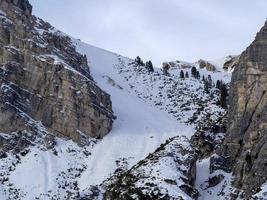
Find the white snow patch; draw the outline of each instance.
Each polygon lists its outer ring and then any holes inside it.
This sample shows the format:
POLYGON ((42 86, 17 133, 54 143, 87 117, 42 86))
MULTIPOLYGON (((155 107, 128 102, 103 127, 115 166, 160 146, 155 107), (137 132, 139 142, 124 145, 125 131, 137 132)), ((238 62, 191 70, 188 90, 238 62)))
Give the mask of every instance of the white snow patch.
MULTIPOLYGON (((128 158, 129 166, 136 164, 140 160, 144 159, 148 154, 152 152, 162 143, 169 138, 178 135, 184 135, 190 137, 194 132, 193 128, 177 121, 172 118, 167 114, 148 105, 135 95, 130 93, 130 89, 128 83, 118 74, 114 65, 119 63, 118 55, 91 46, 77 41, 77 48, 80 53, 85 54, 90 62, 91 73, 99 86, 111 95, 111 98, 114 112, 117 117, 112 130, 103 140, 96 145, 92 153, 92 156, 86 161, 88 168, 82 175, 80 182, 80 188, 86 188, 90 184, 99 184, 113 172, 116 168, 116 163, 115 161, 121 158, 128 158), (120 89, 109 84, 105 77, 105 75, 109 77, 119 85, 127 89, 120 89)), ((123 58, 124 59, 129 62, 129 59, 123 58)))

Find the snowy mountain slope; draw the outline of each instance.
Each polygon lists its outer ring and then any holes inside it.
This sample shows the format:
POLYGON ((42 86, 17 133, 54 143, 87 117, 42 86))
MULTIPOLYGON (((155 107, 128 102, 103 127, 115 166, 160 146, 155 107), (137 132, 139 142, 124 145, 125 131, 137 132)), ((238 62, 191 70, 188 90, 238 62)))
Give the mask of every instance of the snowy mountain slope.
POLYGON ((77 177, 83 172, 86 167, 83 163, 83 160, 87 159, 90 155, 90 151, 97 141, 92 140, 89 145, 83 148, 80 147, 72 141, 65 141, 57 138, 57 144, 53 150, 42 150, 36 147, 27 148, 25 152, 15 156, 11 154, 8 157, 1 160, 1 174, 3 179, 2 186, 6 197, 1 199, 54 199, 63 199, 67 197, 67 190, 72 198, 77 198, 79 195, 79 189, 77 186, 77 177))
POLYGON ((168 76, 164 75, 161 69, 154 68, 156 69, 153 73, 149 73, 145 67, 139 66, 134 63, 125 62, 121 57, 120 62, 116 67, 119 74, 127 81, 131 88, 137 95, 139 97, 151 105, 156 107, 168 113, 179 121, 188 124, 192 124, 196 127, 199 128, 207 124, 207 120, 215 125, 220 119, 220 118, 226 114, 226 110, 221 108, 217 103, 219 99, 218 91, 215 87, 216 80, 221 80, 226 84, 230 82, 231 74, 225 71, 211 72, 204 69, 197 68, 202 78, 198 79, 191 76, 191 67, 197 67, 196 63, 187 63, 188 68, 182 68, 179 66, 171 67, 168 72, 168 76), (205 92, 203 77, 206 77, 211 76, 214 86, 211 86, 209 93, 205 92), (181 70, 190 75, 188 78, 180 78, 180 74, 181 70))
MULTIPOLYGON (((117 167, 117 160, 126 159, 129 168, 144 158, 149 154, 153 152, 157 147, 171 137, 179 135, 184 135, 189 137, 195 132, 194 128, 183 123, 178 122, 166 113, 159 110, 155 109, 136 96, 134 92, 130 92, 130 86, 117 72, 115 67, 123 58, 127 63, 131 60, 103 50, 75 41, 80 52, 86 54, 91 64, 91 72, 97 84, 111 95, 113 105, 114 113, 117 117, 114 124, 113 130, 103 140, 88 140, 91 145, 84 147, 79 147, 71 141, 65 141, 58 138, 55 147, 51 150, 43 150, 37 147, 29 147, 24 155, 16 155, 8 154, 7 158, 4 158, 0 160, 2 178, 1 193, 6 193, 4 199, 11 197, 14 199, 31 199, 35 198, 44 199, 61 199, 69 197, 74 198, 78 198, 81 191, 87 188, 91 185, 96 185, 101 183, 113 173, 117 167)), ((66 64, 57 59, 60 64, 64 65, 66 64)))
POLYGON ((156 148, 168 138, 178 135, 183 135, 190 137, 194 132, 193 128, 182 123, 177 122, 166 114, 153 108, 137 97, 131 92, 128 84, 117 72, 115 67, 122 59, 126 62, 131 62, 131 60, 90 46, 83 43, 77 44, 79 52, 86 54, 91 63, 91 72, 94 78, 101 88, 109 92, 113 103, 114 112, 117 117, 113 129, 109 135, 107 135, 95 149, 99 157, 96 157, 96 162, 92 162, 92 168, 85 172, 85 176, 81 178, 84 180, 98 171, 99 175, 95 175, 99 180, 91 184, 99 184, 104 180, 99 177, 107 178, 108 173, 110 173, 111 168, 116 169, 115 161, 121 158, 129 159, 129 166, 146 157, 149 153, 153 152, 156 148), (102 161, 98 161, 100 156, 102 161))
POLYGON ((72 38, 54 28, 49 24, 31 15, 32 7, 27 0, 2 0, 0 6, 5 12, 0 10, 0 111, 0 200, 32 199, 119 200, 123 199, 146 200, 167 200, 260 199, 266 199, 267 190, 264 164, 264 128, 266 115, 262 115, 265 104, 265 79, 266 24, 262 29, 251 46, 241 56, 233 56, 211 61, 200 60, 194 63, 180 61, 164 62, 162 69, 157 66, 153 69, 151 61, 144 64, 139 58, 133 60, 87 44, 72 38), (227 98, 231 73, 235 67, 231 95, 227 98), (252 88, 255 95, 244 95, 244 85, 252 88), (222 146, 227 126, 228 134, 222 146), (229 115, 231 119, 228 119, 228 103, 230 103, 229 115), (255 79, 252 86, 248 83, 255 79), (255 100, 259 101, 254 109, 255 100), (87 63, 87 57, 90 63, 90 69, 87 63), (264 127, 258 126, 261 121, 264 127))
MULTIPOLYGON (((183 135, 189 138, 195 133, 195 124, 186 123, 194 114, 198 109, 196 103, 201 99, 200 105, 203 106, 203 102, 208 103, 204 107, 203 113, 209 113, 215 120, 224 113, 224 110, 219 108, 216 104, 216 98, 211 98, 203 92, 203 84, 198 80, 191 78, 184 80, 179 79, 178 75, 180 71, 179 69, 170 69, 171 77, 164 77, 161 70, 157 69, 153 75, 150 75, 142 69, 137 69, 131 64, 133 60, 118 55, 81 42, 73 39, 73 43, 77 46, 77 50, 88 57, 91 72, 94 79, 100 87, 111 95, 114 113, 117 118, 115 121, 113 129, 108 135, 101 140, 92 140, 89 146, 82 148, 70 141, 65 141, 58 139, 55 149, 44 152, 37 148, 29 149, 27 154, 23 156, 13 158, 11 155, 6 159, 1 160, 2 166, 6 166, 6 181, 1 190, 8 196, 15 194, 14 198, 23 199, 27 199, 37 197, 40 199, 53 198, 65 198, 67 194, 73 198, 78 197, 92 185, 99 185, 110 176, 118 167, 118 162, 122 161, 126 162, 127 170, 150 154, 169 138, 179 135, 183 135), (176 94, 172 97, 168 96, 173 93, 173 87, 177 87, 176 94), (9 167, 15 165, 14 169, 9 170, 9 167), (8 160, 14 158, 14 162, 8 160), (215 110, 217 113, 210 113, 215 110), (181 109, 184 105, 185 109, 181 109)), ((206 75, 211 74, 215 80, 225 76, 227 82, 229 75, 227 74, 212 73, 205 70, 200 70, 201 75, 206 75)), ((190 69, 186 70, 190 73, 190 69)))
MULTIPOLYGON (((82 43, 77 42, 77 46, 80 52, 86 54, 91 62, 93 74, 100 86, 110 92, 113 97, 113 104, 115 113, 123 113, 120 111, 116 111, 116 97, 114 99, 115 91, 119 91, 123 88, 132 96, 138 95, 139 99, 137 100, 147 102, 152 108, 155 107, 167 112, 170 116, 174 117, 179 122, 180 121, 179 127, 183 126, 192 127, 197 127, 204 124, 208 125, 216 126, 216 122, 226 115, 226 111, 217 105, 218 94, 217 94, 215 89, 211 89, 211 94, 204 93, 203 82, 194 78, 182 79, 178 77, 181 69, 177 68, 169 69, 170 76, 165 76, 160 69, 156 69, 153 74, 148 73, 144 67, 137 66, 133 64, 133 61, 118 55, 103 51, 103 50, 94 48, 82 43), (109 69, 102 60, 108 60, 113 63, 113 66, 109 69), (198 116, 198 118, 190 122, 193 116, 198 116), (92 66, 98 66, 101 61, 101 68, 95 68, 92 66), (199 112, 198 106, 205 108, 199 112), (188 109, 182 110, 183 105, 188 109), (174 87, 176 89, 176 93, 172 91, 174 87), (97 53, 97 57, 91 56, 97 53), (103 84, 103 79, 107 81, 103 84), (172 112, 174 108, 177 112, 172 112), (114 93, 109 91, 114 90, 114 93), (177 104, 172 104, 173 102, 177 104)), ((225 174, 226 179, 221 183, 225 183, 214 188, 211 186, 208 188, 198 188, 201 192, 201 199, 205 199, 207 195, 210 198, 218 197, 222 198, 222 192, 227 192, 225 189, 226 184, 229 184, 229 175, 225 174)), ((207 76, 210 75, 214 81, 218 80, 222 80, 226 83, 230 82, 231 73, 223 71, 219 72, 210 72, 204 69, 198 69, 201 75, 207 76)), ((198 178, 197 183, 198 185, 202 185, 209 181, 209 177, 213 177, 215 175, 207 171, 204 177, 198 178)), ((126 159, 126 170, 131 167, 133 163, 128 163, 127 157, 123 157, 117 161, 120 161, 126 159)), ((223 134, 219 133, 214 140, 219 140, 219 144, 222 140, 223 134)), ((201 167, 203 162, 197 162, 198 170, 202 173, 201 167)), ((118 98, 118 108, 121 108, 122 104, 121 99, 118 98)), ((167 168, 163 163, 162 168, 157 170, 163 170, 167 168)), ((184 69, 184 71, 190 73, 190 68, 188 69, 184 69)), ((142 188, 145 184, 138 184, 142 188)), ((166 127, 159 126, 161 130, 166 127)), ((134 111, 138 107, 134 106, 134 111)), ((106 139, 113 134, 103 139, 106 139)), ((205 167, 208 167, 208 163, 205 167)), ((119 136, 117 139, 120 140, 119 136)), ((100 169, 105 171, 103 168, 100 169)))
POLYGON ((104 183, 106 190, 105 196, 109 199, 183 199, 195 199, 198 195, 198 191, 193 187, 194 177, 196 172, 195 167, 197 156, 196 150, 191 146, 187 138, 177 136, 170 139, 160 146, 155 152, 151 154, 145 159, 141 161, 129 170, 124 172, 119 171, 118 175, 116 174, 106 181, 104 183))
MULTIPOLYGON (((168 75, 164 74, 161 69, 155 69, 155 73, 150 73, 142 66, 137 66, 134 61, 111 52, 83 43, 78 40, 72 39, 73 44, 81 54, 85 54, 88 59, 91 73, 93 79, 86 80, 94 82, 110 95, 113 104, 112 108, 116 117, 112 131, 102 139, 94 139, 88 138, 83 133, 79 132, 86 145, 82 147, 72 141, 52 136, 49 131, 40 121, 30 121, 36 126, 38 130, 45 133, 38 135, 34 138, 26 132, 20 133, 0 134, 0 143, 6 151, 0 152, 0 199, 78 199, 90 192, 92 187, 97 187, 110 178, 122 164, 125 171, 137 166, 135 174, 137 178, 143 170, 151 183, 156 178, 158 182, 163 188, 165 194, 178 199, 181 195, 186 199, 192 199, 188 194, 182 192, 180 186, 187 182, 185 176, 188 172, 175 165, 185 161, 187 157, 194 158, 191 164, 195 165, 195 151, 191 151, 190 137, 199 129, 203 129, 210 125, 221 126, 220 121, 225 115, 226 111, 217 104, 219 96, 217 89, 212 85, 209 93, 204 93, 204 82, 191 76, 185 79, 179 77, 181 69, 179 66, 171 68, 168 75), (164 142, 174 137, 181 138, 173 141, 164 150, 157 151, 164 142), (21 151, 9 151, 9 147, 15 145, 14 141, 18 143, 23 147, 21 151), (142 165, 144 158, 149 163, 149 167, 153 172, 155 176, 150 177, 146 165, 142 165), (170 170, 171 175, 178 173, 176 180, 172 180, 166 170, 170 170), (151 152, 157 158, 155 162, 148 157, 151 152), (189 155, 180 155, 180 149, 185 149, 189 155), (47 145, 35 140, 45 140, 47 145), (170 187, 174 182, 180 183, 176 186, 170 187), (161 172, 159 176, 155 175, 159 170, 161 172), (44 138, 45 135, 52 138, 44 138)), ((41 48, 46 48, 46 44, 42 39, 45 34, 64 38, 68 41, 68 36, 36 18, 35 32, 39 42, 35 45, 41 48)), ((83 74, 60 58, 70 57, 61 55, 57 48, 54 54, 45 54, 35 57, 45 62, 48 60, 68 70, 72 76, 83 78, 83 74)), ((224 72, 210 72, 204 69, 198 69, 201 76, 211 75, 214 82, 221 79, 228 83, 231 74, 224 72)), ((183 71, 190 73, 192 66, 198 66, 194 63, 182 63, 190 66, 183 71)), ((83 69, 82 73, 89 74, 89 69, 83 69)), ((199 186, 204 180, 200 177, 198 181, 199 186)), ((138 187, 143 187, 143 183, 138 181, 138 187)), ((195 191, 192 182, 189 188, 195 191)))

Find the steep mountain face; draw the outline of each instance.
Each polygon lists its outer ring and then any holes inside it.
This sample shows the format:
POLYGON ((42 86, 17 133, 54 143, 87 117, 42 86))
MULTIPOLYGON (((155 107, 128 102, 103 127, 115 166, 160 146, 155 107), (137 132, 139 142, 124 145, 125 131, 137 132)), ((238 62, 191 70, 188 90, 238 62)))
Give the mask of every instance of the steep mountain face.
POLYGON ((241 198, 251 198, 251 195, 256 193, 267 179, 267 126, 267 96, 266 94, 267 86, 267 22, 256 36, 254 41, 242 54, 236 67, 232 77, 230 94, 229 123, 229 127, 226 138, 224 142, 223 148, 220 149, 219 153, 222 157, 217 160, 217 164, 223 161, 224 169, 229 171, 233 170, 234 178, 235 176, 233 185, 237 188, 241 190, 241 198))
MULTIPOLYGON (((1 0, 0 3, 0 71, 0 106, 1 110, 0 117, 0 132, 7 133, 17 133, 19 138, 24 138, 28 135, 35 136, 39 134, 47 135, 49 133, 58 136, 72 139, 82 145, 86 137, 91 137, 100 138, 107 134, 111 129, 114 118, 109 95, 97 86, 90 74, 86 56, 84 56, 76 52, 75 47, 71 42, 71 38, 53 29, 51 25, 31 15, 32 8, 27 0, 1 0)), ((48 141, 53 142, 48 135, 48 141)))

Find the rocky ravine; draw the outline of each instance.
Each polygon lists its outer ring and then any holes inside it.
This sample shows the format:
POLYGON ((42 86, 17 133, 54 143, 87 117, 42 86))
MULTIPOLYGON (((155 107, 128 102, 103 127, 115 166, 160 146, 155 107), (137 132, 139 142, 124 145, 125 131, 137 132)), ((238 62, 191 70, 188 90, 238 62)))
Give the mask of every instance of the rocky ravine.
MULTIPOLYGON (((32 8, 27 0, 0 0, 0 7, 0 94, 0 132, 5 133, 18 133, 19 138, 29 135, 46 134, 50 132, 55 135, 72 139, 80 144, 84 144, 84 139, 88 136, 98 138, 102 137, 108 133, 111 129, 114 118, 111 103, 110 96, 99 88, 95 83, 90 74, 86 56, 77 53, 69 37, 57 31, 49 24, 37 18, 31 14, 32 8)), ((45 137, 49 140, 53 137, 45 137)))
POLYGON ((267 21, 264 26, 256 36, 256 37, 252 44, 243 52, 233 73, 230 92, 229 125, 226 138, 222 147, 217 153, 222 156, 218 159, 215 159, 213 165, 220 165, 222 161, 226 171, 233 171, 234 179, 233 185, 237 188, 236 195, 242 198, 250 199, 253 194, 259 192, 260 188, 267 180, 267 106, 267 97, 266 93, 267 87, 267 21))

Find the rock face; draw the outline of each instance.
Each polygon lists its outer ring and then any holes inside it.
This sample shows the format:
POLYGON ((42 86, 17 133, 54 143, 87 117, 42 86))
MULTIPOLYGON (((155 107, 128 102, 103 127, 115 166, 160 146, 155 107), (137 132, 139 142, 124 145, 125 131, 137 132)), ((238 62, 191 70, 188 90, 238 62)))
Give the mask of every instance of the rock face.
POLYGON ((201 58, 198 62, 199 66, 201 69, 205 68, 206 70, 214 72, 215 70, 216 72, 216 67, 212 64, 204 60, 201 60, 201 58))
POLYGON ((228 56, 226 59, 228 60, 224 63, 223 68, 225 70, 230 71, 234 69, 237 65, 239 60, 239 56, 228 56))
POLYGON ((54 29, 51 25, 31 15, 32 8, 27 0, 0 0, 0 95, 0 132, 7 133, 26 131, 43 131, 36 128, 36 122, 53 134, 73 139, 75 141, 80 142, 81 138, 89 136, 97 138, 105 135, 111 130, 112 124, 114 118, 111 103, 110 96, 98 87, 90 75, 86 57, 76 52, 75 47, 71 42, 71 38, 54 29))
POLYGON ((257 35, 253 43, 243 52, 233 73, 230 93, 229 126, 227 135, 223 146, 218 153, 220 154, 225 161, 224 164, 229 163, 228 170, 233 170, 233 172, 235 177, 233 185, 243 191, 243 195, 247 199, 259 189, 262 184, 266 182, 267 178, 267 96, 266 92, 267 88, 267 21, 265 25, 257 35))
POLYGON ((24 13, 27 17, 31 16, 32 11, 32 7, 28 1, 29 0, 1 0, 0 3, 1 9, 7 11, 9 9, 13 10, 15 9, 19 9, 24 12, 24 13))

